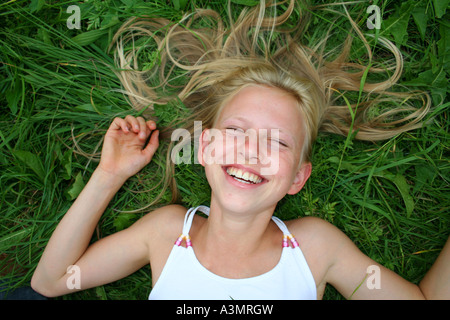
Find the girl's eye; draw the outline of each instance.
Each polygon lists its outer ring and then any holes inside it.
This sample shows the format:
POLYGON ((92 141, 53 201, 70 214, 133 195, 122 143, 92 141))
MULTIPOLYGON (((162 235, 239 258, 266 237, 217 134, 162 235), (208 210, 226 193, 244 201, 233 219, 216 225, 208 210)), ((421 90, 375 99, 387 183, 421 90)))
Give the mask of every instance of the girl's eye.
POLYGON ((236 134, 237 133, 244 133, 244 130, 240 128, 234 127, 227 127, 226 129, 226 133, 236 134))
POLYGON ((280 140, 272 140, 273 143, 277 143, 276 144, 285 148, 289 147, 288 146, 284 141, 280 140))

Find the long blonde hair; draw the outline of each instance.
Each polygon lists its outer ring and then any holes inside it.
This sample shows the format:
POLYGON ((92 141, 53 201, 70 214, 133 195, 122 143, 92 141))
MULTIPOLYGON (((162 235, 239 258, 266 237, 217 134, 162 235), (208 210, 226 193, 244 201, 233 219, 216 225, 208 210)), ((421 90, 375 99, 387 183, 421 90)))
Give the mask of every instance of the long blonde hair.
MULTIPOLYGON (((200 120, 204 127, 212 127, 225 102, 246 85, 255 84, 283 89, 296 98, 303 113, 307 130, 303 159, 310 160, 311 147, 319 131, 329 132, 344 135, 354 133, 356 139, 375 141, 387 139, 400 133, 420 127, 430 107, 430 98, 425 92, 394 92, 390 90, 401 76, 403 65, 402 55, 397 47, 386 39, 378 38, 378 43, 392 53, 395 61, 386 67, 376 67, 368 40, 347 13, 352 28, 340 52, 334 59, 328 59, 329 53, 325 51, 326 39, 310 47, 302 43, 308 24, 308 11, 304 3, 293 0, 287 1, 287 9, 281 14, 277 14, 280 3, 261 0, 259 6, 245 8, 233 22, 229 1, 228 6, 229 24, 227 28, 219 13, 209 9, 199 9, 186 15, 176 23, 160 18, 134 18, 126 22, 115 35, 111 47, 116 46, 115 55, 118 68, 117 74, 131 105, 137 110, 147 109, 145 114, 151 118, 154 104, 164 105, 179 100, 190 110, 190 120, 200 120), (348 61, 354 34, 362 41, 369 59, 369 65, 348 61), (391 76, 380 82, 365 81, 369 74, 391 71, 391 76), (408 102, 414 99, 422 100, 422 106, 418 109, 408 102), (346 96, 352 92, 357 93, 357 101, 350 103, 346 96), (382 109, 386 103, 397 106, 382 109), (294 13, 299 16, 294 19, 294 13)), ((173 163, 167 162, 167 174, 163 189, 172 185, 173 199, 178 195, 173 177, 173 163)), ((193 121, 186 120, 183 124, 193 131, 193 121)))

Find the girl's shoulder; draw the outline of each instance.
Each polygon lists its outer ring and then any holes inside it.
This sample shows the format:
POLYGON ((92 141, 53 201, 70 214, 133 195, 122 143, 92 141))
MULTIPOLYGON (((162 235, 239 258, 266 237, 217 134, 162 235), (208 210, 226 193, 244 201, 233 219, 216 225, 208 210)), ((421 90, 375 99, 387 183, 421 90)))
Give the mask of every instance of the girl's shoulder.
POLYGON ((314 276, 318 288, 322 288, 326 285, 325 278, 330 267, 335 263, 338 258, 338 254, 344 243, 347 243, 347 236, 334 225, 320 218, 310 216, 287 221, 285 223, 289 230, 296 239, 303 254, 314 276))
POLYGON ((160 240, 167 239, 171 241, 177 237, 181 232, 183 227, 184 219, 187 209, 180 205, 173 204, 158 208, 148 213, 140 219, 139 223, 143 223, 144 227, 148 232, 148 234, 152 234, 160 240))
POLYGON ((154 285, 159 277, 164 267, 172 249, 175 241, 182 231, 185 217, 187 209, 180 205, 170 205, 158 208, 148 213, 137 222, 140 226, 136 229, 141 235, 148 248, 148 255, 152 271, 152 280, 154 285))
POLYGON ((306 249, 311 249, 317 252, 321 252, 328 251, 343 242, 346 242, 348 238, 341 230, 329 222, 317 217, 308 216, 284 222, 289 230, 296 238, 300 245, 306 249))
POLYGON ((317 217, 308 216, 291 220, 284 222, 292 234, 299 238, 304 239, 304 241, 308 241, 314 239, 317 241, 319 237, 326 241, 333 237, 339 236, 342 232, 336 227, 332 224, 322 219, 317 217))

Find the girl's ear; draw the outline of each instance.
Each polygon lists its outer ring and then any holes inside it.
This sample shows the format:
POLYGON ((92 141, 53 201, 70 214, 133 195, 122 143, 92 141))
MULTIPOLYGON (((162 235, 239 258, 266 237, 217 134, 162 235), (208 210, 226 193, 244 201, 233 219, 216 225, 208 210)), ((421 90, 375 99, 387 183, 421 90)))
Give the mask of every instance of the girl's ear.
POLYGON ((208 139, 209 135, 209 129, 204 129, 201 134, 199 138, 199 142, 198 155, 198 163, 199 163, 203 166, 205 166, 204 155, 204 150, 209 143, 210 143, 210 139, 208 139))
POLYGON ((308 179, 310 177, 312 169, 312 166, 310 162, 304 162, 300 167, 296 174, 293 182, 287 194, 292 195, 296 194, 301 190, 308 179))

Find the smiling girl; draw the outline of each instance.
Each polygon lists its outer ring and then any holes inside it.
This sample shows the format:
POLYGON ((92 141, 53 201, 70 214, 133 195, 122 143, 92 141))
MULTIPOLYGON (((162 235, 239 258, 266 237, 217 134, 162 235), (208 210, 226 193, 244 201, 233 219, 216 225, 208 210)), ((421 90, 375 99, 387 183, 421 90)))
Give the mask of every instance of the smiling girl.
MULTIPOLYGON (((163 39, 156 35, 170 23, 162 19, 130 21, 118 32, 125 37, 116 39, 120 77, 134 107, 140 109, 154 103, 164 104, 179 98, 192 110, 192 119, 201 120, 206 128, 199 138, 198 161, 203 166, 211 189, 210 207, 202 206, 188 209, 178 205, 169 205, 150 212, 130 227, 89 245, 94 230, 108 203, 125 182, 150 162, 159 145, 159 131, 154 121, 138 117, 115 118, 105 136, 100 163, 85 187, 52 235, 33 276, 32 287, 43 295, 56 296, 75 291, 66 284, 71 275, 67 271, 69 266, 76 265, 80 271, 81 290, 101 285, 124 277, 150 263, 153 286, 149 299, 301 299, 321 299, 327 283, 333 285, 343 296, 355 299, 404 299, 449 298, 450 248, 447 244, 436 262, 419 286, 412 284, 363 254, 339 229, 319 218, 309 217, 283 222, 273 216, 277 203, 287 194, 293 195, 300 192, 311 173, 311 147, 319 130, 344 134, 357 130, 356 138, 368 140, 384 139, 419 126, 429 107, 427 103, 420 109, 404 106, 367 119, 365 112, 377 99, 374 95, 381 94, 404 101, 420 95, 386 92, 398 78, 402 63, 398 50, 386 40, 378 40, 393 52, 396 58, 393 75, 387 80, 375 83, 366 83, 360 88, 371 95, 350 113, 349 106, 333 106, 337 99, 332 94, 341 90, 359 90, 366 67, 346 62, 349 46, 333 61, 327 62, 315 51, 300 44, 299 40, 305 26, 302 18, 295 30, 282 29, 281 25, 295 12, 295 1, 288 1, 286 13, 266 17, 266 10, 276 8, 273 3, 262 1, 260 5, 242 13, 229 29, 224 29, 217 13, 203 9, 183 20, 186 29, 179 24, 169 27, 163 39), (189 82, 174 96, 163 96, 144 82, 145 74, 130 71, 137 59, 137 47, 126 54, 123 48, 143 34, 153 38, 160 48, 162 71, 174 69, 167 63, 189 71, 189 82), (380 282, 375 290, 364 284, 370 270, 378 270, 380 282), (216 23, 214 28, 194 27, 197 17, 216 23), (263 172, 269 165, 277 170, 263 172), (408 111, 407 117, 393 117, 408 111), (269 32, 270 38, 260 37, 265 32, 269 32), (205 213, 208 218, 195 214, 199 211, 205 213), (249 132, 258 135, 250 140, 249 132), (263 143, 267 152, 260 151, 263 143)), ((162 75, 162 85, 169 85, 169 75, 162 75)), ((377 67, 368 71, 380 72, 377 67)))

